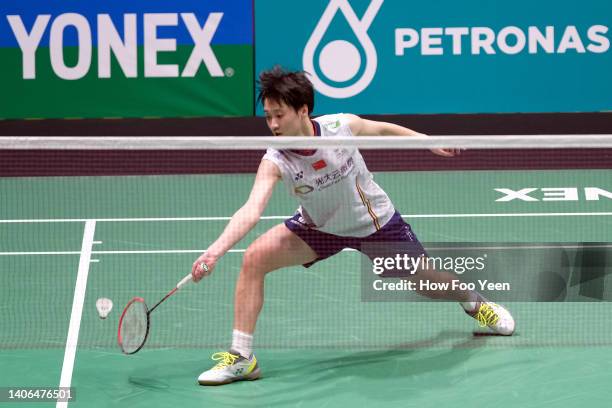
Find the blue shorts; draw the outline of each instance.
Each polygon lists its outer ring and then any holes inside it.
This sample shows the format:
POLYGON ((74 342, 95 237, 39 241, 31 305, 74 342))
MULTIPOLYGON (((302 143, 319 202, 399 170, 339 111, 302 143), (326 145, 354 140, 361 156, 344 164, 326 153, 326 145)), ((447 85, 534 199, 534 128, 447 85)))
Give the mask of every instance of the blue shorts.
MULTIPOLYGON (((306 268, 341 251, 346 248, 350 248, 360 251, 372 259, 379 257, 392 257, 398 254, 402 255, 406 254, 410 257, 416 258, 428 255, 409 225, 403 219, 397 211, 392 217, 381 229, 366 237, 344 237, 326 233, 310 228, 301 221, 299 213, 284 222, 288 229, 292 231, 314 250, 318 257, 316 260, 302 265, 306 268)), ((382 275, 384 277, 399 276, 390 271, 382 275)))

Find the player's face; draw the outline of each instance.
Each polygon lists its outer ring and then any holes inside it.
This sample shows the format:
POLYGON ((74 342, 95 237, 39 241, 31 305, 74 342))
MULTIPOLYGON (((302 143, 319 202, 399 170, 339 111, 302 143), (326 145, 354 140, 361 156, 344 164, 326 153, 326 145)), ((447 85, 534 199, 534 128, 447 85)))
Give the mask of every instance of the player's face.
POLYGON ((282 101, 278 101, 265 99, 263 104, 266 122, 273 135, 278 136, 291 136, 302 135, 302 124, 303 116, 307 114, 307 108, 303 108, 298 111, 289 106, 282 101))

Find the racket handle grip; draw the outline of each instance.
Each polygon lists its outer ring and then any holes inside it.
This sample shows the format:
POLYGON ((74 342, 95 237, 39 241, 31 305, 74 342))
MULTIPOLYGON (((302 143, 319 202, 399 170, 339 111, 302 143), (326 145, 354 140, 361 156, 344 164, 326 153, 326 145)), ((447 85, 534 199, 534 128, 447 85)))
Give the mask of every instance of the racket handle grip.
POLYGON ((189 274, 185 276, 182 280, 177 283, 176 288, 179 289, 187 283, 192 281, 192 275, 190 272, 189 274))

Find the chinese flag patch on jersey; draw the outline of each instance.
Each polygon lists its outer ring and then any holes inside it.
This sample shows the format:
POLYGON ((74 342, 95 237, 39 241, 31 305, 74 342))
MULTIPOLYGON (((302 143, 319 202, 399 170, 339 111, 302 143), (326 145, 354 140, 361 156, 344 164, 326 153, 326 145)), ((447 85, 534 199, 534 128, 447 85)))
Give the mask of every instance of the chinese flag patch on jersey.
POLYGON ((312 163, 312 167, 317 171, 322 169, 326 167, 327 166, 326 162, 322 159, 314 163, 312 163))

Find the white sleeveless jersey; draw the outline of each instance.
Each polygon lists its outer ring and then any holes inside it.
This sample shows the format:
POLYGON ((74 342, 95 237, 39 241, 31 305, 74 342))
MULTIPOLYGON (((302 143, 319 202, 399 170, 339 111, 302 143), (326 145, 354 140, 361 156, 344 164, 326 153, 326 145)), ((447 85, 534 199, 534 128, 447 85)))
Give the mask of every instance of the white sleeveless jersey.
MULTIPOLYGON (((364 237, 376 232, 390 220, 395 211, 394 207, 388 196, 374 181, 358 149, 350 148, 319 149, 309 156, 289 150, 268 149, 263 159, 271 161, 279 167, 284 182, 290 193, 298 199, 300 205, 298 211, 308 227, 339 236, 364 237)), ((325 115, 314 120, 316 134, 322 137, 353 136, 345 114, 325 115)))

